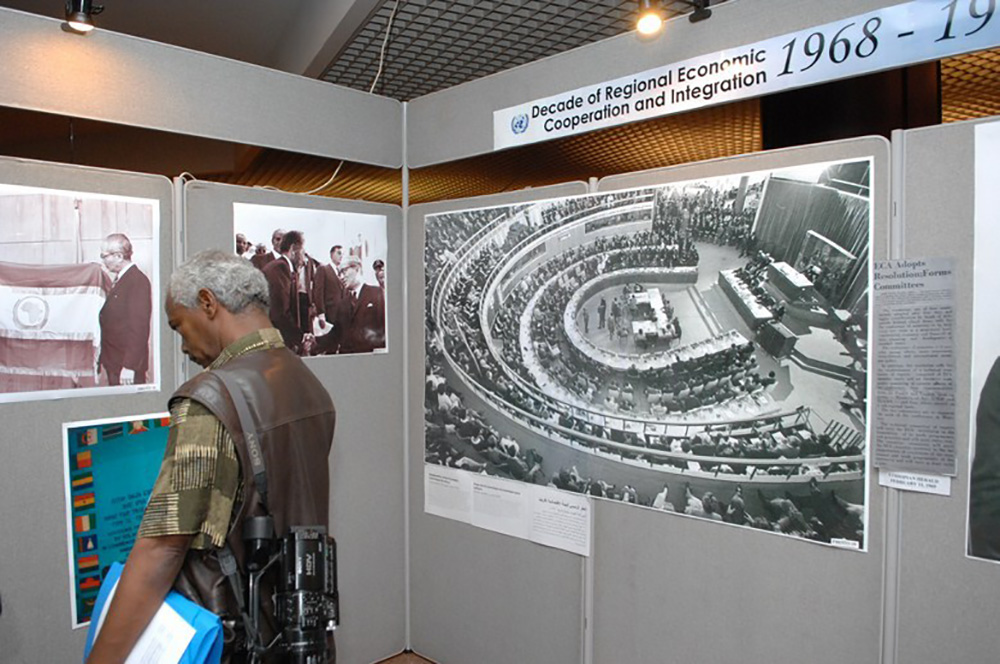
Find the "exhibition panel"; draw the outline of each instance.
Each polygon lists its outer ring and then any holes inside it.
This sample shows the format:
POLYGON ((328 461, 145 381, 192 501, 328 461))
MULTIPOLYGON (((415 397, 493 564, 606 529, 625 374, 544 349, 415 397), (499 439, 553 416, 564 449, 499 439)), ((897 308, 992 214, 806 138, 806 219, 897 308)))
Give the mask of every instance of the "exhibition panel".
MULTIPOLYGON (((996 442, 988 420, 977 420, 977 409, 982 415, 994 407, 985 383, 999 350, 996 323, 996 140, 996 120, 897 132, 893 137, 901 171, 902 188, 897 204, 904 223, 900 258, 953 257, 955 276, 956 443, 958 474, 952 479, 950 497, 901 492, 899 497, 898 614, 894 627, 898 641, 896 662, 992 662, 1000 646, 996 625, 998 568, 995 555, 976 551, 978 558, 966 557, 972 531, 967 526, 973 451, 986 455, 996 442)), ((988 509, 996 512, 995 496, 985 494, 976 500, 992 496, 988 509)))
POLYGON ((395 206, 331 199, 196 181, 184 184, 184 220, 185 258, 209 247, 236 253, 236 232, 243 234, 253 243, 266 243, 260 256, 270 253, 273 230, 300 231, 309 265, 319 273, 331 263, 331 245, 343 245, 343 269, 358 258, 363 282, 356 310, 374 310, 365 293, 380 290, 373 263, 384 262, 385 348, 369 352, 325 351, 323 346, 336 332, 324 334, 314 319, 315 344, 304 341, 302 333, 294 345, 329 392, 337 411, 336 431, 330 461, 331 498, 330 509, 331 534, 337 539, 343 628, 337 631, 338 656, 349 662, 374 661, 401 651, 405 646, 405 538, 403 520, 404 361, 403 346, 403 238, 400 208, 395 206))
MULTIPOLYGON (((6 158, 0 159, 0 205, 4 205, 6 282, 14 313, 9 325, 3 324, 6 368, 18 357, 18 384, 43 385, 56 381, 60 398, 28 401, 0 404, 7 469, 0 484, 0 501, 5 507, 4 526, 9 535, 0 539, 0 588, 5 606, 0 626, 5 661, 74 661, 82 652, 85 632, 69 628, 76 611, 71 605, 73 570, 85 570, 92 562, 74 545, 76 533, 87 533, 95 510, 88 487, 80 486, 69 503, 64 482, 63 423, 164 411, 164 394, 174 390, 177 345, 164 317, 151 314, 162 306, 159 292, 134 288, 127 307, 133 310, 145 309, 145 323, 137 322, 136 353, 144 367, 125 361, 138 385, 143 370, 159 382, 142 392, 136 387, 110 385, 110 376, 123 377, 121 364, 112 370, 108 344, 127 315, 108 308, 117 296, 124 303, 125 278, 164 284, 173 266, 173 192, 170 182, 162 177, 6 158), (88 528, 68 531, 69 516, 88 528), (134 262, 122 271, 122 260, 134 250, 134 262), (126 251, 118 236, 135 238, 126 251), (91 396, 73 397, 77 389, 91 396), (122 284, 113 282, 120 271, 122 284)), ((91 462, 87 454, 78 460, 80 470, 91 462)), ((80 584, 73 590, 85 595, 90 588, 80 584)))
POLYGON ((425 281, 424 236, 427 216, 458 210, 493 207, 582 194, 588 190, 581 182, 507 194, 416 206, 407 209, 407 228, 409 348, 407 393, 408 405, 408 448, 411 648, 437 661, 504 663, 513 661, 536 662, 580 662, 585 655, 583 640, 584 563, 579 556, 451 521, 424 513, 425 404, 426 362, 424 347, 427 333, 423 292, 425 281))
MULTIPOLYGON (((664 653, 677 653, 680 660, 716 661, 792 661, 801 655, 802 643, 810 643, 810 662, 879 661, 885 531, 884 492, 869 473, 838 481, 838 472, 825 472, 796 485, 798 470, 783 481, 767 483, 767 477, 741 478, 742 508, 774 517, 775 507, 788 508, 778 518, 805 519, 807 530, 823 531, 852 511, 868 517, 867 554, 835 551, 732 528, 706 527, 692 519, 668 518, 603 501, 595 501, 594 606, 595 662, 658 662, 664 653), (802 638, 777 639, 767 636, 788 629, 802 638), (720 629, 720 625, 741 625, 737 630, 720 629), (634 540, 642 546, 620 546, 634 540), (750 502, 757 496, 769 504, 750 502), (659 608, 639 612, 638 606, 659 608)), ((695 244, 713 269, 744 266, 752 257, 737 257, 732 206, 741 199, 742 187, 710 188, 711 177, 765 172, 768 180, 747 225, 755 250, 771 254, 767 261, 787 271, 784 260, 815 277, 805 296, 788 296, 773 269, 762 273, 754 285, 770 298, 770 312, 781 310, 783 324, 794 331, 798 341, 790 356, 776 356, 767 350, 765 328, 756 335, 761 363, 774 364, 777 382, 767 395, 778 411, 799 405, 821 433, 852 429, 860 436, 860 451, 866 458, 871 444, 866 403, 869 260, 887 256, 889 235, 889 144, 882 138, 863 138, 605 178, 599 184, 599 191, 626 191, 662 183, 686 183, 695 196, 684 223, 702 238, 695 244), (847 255, 808 250, 814 235, 825 225, 829 239, 843 249, 852 206, 863 201, 871 209, 871 243, 855 244, 848 265, 856 267, 857 282, 823 286, 819 273, 835 271, 847 255), (827 196, 839 201, 832 207, 817 203, 827 196), (801 247, 795 256, 786 253, 792 245, 801 247), (781 241, 770 240, 781 226, 781 241), (843 316, 845 303, 853 313, 843 316)), ((746 324, 713 280, 706 277, 696 293, 724 321, 741 330, 746 324)), ((708 492, 732 505, 733 479, 717 473, 705 479, 688 478, 696 498, 708 492)), ((678 510, 691 514, 689 502, 677 500, 678 510)))

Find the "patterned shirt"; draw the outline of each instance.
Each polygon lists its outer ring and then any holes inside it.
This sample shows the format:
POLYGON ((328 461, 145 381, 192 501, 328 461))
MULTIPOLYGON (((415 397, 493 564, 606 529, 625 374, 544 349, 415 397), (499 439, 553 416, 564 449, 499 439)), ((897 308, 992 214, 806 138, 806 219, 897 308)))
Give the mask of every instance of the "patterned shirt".
MULTIPOLYGON (((242 478, 239 461, 232 437, 219 420, 204 406, 188 398, 181 398, 171 404, 171 422, 167 446, 159 475, 154 485, 137 537, 150 537, 172 535, 195 535, 190 548, 197 549, 220 548, 228 533, 233 510, 242 489, 242 478)), ((279 330, 267 328, 245 336, 226 347, 207 370, 216 369, 235 357, 258 351, 284 347, 279 330)))

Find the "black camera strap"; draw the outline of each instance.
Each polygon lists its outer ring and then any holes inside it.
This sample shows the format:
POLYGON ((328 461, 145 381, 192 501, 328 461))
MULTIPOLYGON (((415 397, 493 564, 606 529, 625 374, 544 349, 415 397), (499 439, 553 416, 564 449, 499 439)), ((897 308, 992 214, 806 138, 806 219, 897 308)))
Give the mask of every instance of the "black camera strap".
POLYGON ((244 395, 235 379, 225 371, 219 371, 214 374, 220 378, 234 403, 240 423, 250 462, 254 481, 263 507, 266 513, 270 513, 267 502, 267 492, 268 494, 266 471, 259 439, 244 395))

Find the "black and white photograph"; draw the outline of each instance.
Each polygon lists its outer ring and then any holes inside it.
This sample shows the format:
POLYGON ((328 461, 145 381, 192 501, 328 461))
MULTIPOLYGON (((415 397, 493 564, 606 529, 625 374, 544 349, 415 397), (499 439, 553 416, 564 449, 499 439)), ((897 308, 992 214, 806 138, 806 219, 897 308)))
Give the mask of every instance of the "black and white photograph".
POLYGON ((976 126, 975 143, 975 194, 974 251, 972 382, 971 403, 967 553, 971 557, 1000 563, 1000 314, 996 302, 1000 279, 995 263, 1000 241, 1000 193, 996 185, 996 174, 1000 165, 1000 122, 990 122, 976 126))
POLYGON ((285 345, 301 356, 312 356, 387 353, 385 276, 387 270, 399 269, 388 264, 386 217, 382 215, 240 203, 234 203, 234 250, 263 272, 269 286, 271 322, 281 332, 285 345))
POLYGON ((0 184, 0 215, 5 231, 0 242, 0 402, 20 401, 134 392, 159 389, 159 201, 147 199, 0 184))
POLYGON ((426 219, 426 326, 425 463, 534 483, 657 510, 859 551, 867 550, 870 235, 872 222, 872 159, 860 159, 722 176, 614 192, 428 215, 426 219))

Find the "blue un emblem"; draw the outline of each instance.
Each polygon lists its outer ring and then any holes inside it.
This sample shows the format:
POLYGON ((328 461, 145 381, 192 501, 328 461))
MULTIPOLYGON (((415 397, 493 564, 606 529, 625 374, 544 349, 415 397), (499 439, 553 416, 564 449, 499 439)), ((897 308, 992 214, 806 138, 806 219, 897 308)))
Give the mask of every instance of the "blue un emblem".
POLYGON ((518 114, 513 117, 511 123, 511 128, 514 134, 522 134, 527 130, 529 123, 529 118, 527 114, 518 114))

